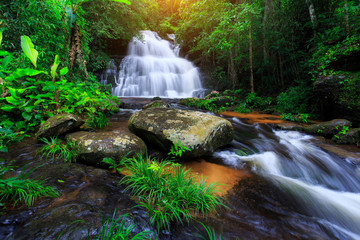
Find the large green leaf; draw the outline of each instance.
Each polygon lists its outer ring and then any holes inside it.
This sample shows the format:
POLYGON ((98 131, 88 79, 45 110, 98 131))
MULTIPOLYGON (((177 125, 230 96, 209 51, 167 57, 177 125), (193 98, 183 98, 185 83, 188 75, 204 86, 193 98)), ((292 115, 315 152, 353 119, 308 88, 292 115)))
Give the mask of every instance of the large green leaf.
POLYGON ((10 75, 5 78, 5 80, 9 80, 9 81, 18 79, 25 76, 33 76, 41 74, 48 74, 47 72, 43 71, 36 70, 34 69, 27 68, 25 69, 18 69, 10 75))
POLYGON ((8 97, 5 98, 7 102, 15 106, 17 106, 23 103, 21 100, 17 99, 12 96, 8 97))
POLYGON ((22 36, 21 37, 21 46, 23 51, 27 57, 28 57, 35 67, 35 68, 37 67, 36 63, 38 55, 38 51, 35 49, 33 44, 30 38, 24 35, 22 36))
POLYGON ((60 70, 60 75, 62 76, 68 73, 68 71, 69 71, 67 67, 65 67, 60 70))
POLYGON ((114 2, 124 3, 128 5, 129 5, 132 3, 128 0, 110 0, 114 2))
POLYGON ((15 106, 11 105, 4 105, 0 107, 0 109, 7 112, 11 112, 12 110, 16 108, 15 106))
POLYGON ((54 80, 55 80, 55 77, 56 71, 60 63, 59 56, 60 55, 56 55, 54 61, 54 62, 51 68, 51 75, 54 80))

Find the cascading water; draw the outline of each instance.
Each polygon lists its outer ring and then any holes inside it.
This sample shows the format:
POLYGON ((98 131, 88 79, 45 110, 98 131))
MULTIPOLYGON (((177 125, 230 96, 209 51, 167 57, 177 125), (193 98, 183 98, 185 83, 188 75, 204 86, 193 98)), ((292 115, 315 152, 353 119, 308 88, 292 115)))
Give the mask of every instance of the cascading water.
POLYGON ((343 159, 333 154, 329 154, 312 143, 313 137, 297 132, 279 131, 263 128, 258 125, 253 126, 243 123, 234 117, 233 122, 239 134, 233 143, 237 148, 218 152, 213 155, 223 160, 227 164, 238 168, 248 164, 253 172, 264 177, 284 191, 289 195, 296 207, 297 211, 310 217, 317 222, 321 229, 326 232, 333 239, 360 239, 360 168, 353 163, 351 159, 343 159), (247 134, 244 138, 248 139, 250 131, 253 135, 251 140, 244 145, 241 136, 247 134), (239 149, 251 153, 246 156, 241 156, 235 152, 239 149))
POLYGON ((188 97, 192 97, 194 93, 202 88, 198 69, 189 61, 178 56, 178 46, 172 44, 168 41, 161 39, 155 32, 147 31, 141 31, 141 39, 135 38, 130 42, 128 50, 128 55, 122 60, 116 82, 117 86, 113 90, 113 95, 121 97, 152 97, 156 96, 173 98, 188 97))

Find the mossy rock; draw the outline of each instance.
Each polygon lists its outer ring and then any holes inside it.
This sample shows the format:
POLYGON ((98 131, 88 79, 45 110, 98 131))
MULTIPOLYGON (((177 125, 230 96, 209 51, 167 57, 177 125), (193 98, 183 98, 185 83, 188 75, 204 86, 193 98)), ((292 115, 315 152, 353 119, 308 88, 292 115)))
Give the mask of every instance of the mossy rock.
POLYGON ((360 146, 360 128, 353 128, 355 129, 350 129, 347 133, 343 134, 338 133, 331 139, 335 142, 341 144, 355 144, 359 146, 360 146))
POLYGON ((77 116, 72 114, 58 114, 60 115, 55 115, 46 120, 40 127, 40 128, 36 134, 37 139, 43 138, 47 138, 59 136, 64 135, 76 129, 82 125, 84 124, 84 120, 77 116))
POLYGON ((233 129, 231 124, 229 121, 222 118, 195 111, 166 108, 150 108, 134 113, 129 120, 129 130, 141 138, 147 143, 155 147, 164 151, 169 151, 170 147, 180 141, 181 145, 191 149, 183 155, 186 157, 198 157, 214 151, 219 147, 230 143, 233 139, 233 129))
POLYGON ((345 125, 345 127, 349 127, 351 126, 351 122, 347 120, 343 119, 336 119, 329 121, 311 125, 305 128, 305 132, 309 134, 313 134, 320 135, 331 138, 333 136, 339 132, 345 125))
POLYGON ((116 161, 120 161, 124 156, 130 157, 134 156, 138 153, 146 154, 147 148, 145 143, 138 137, 131 133, 113 132, 88 132, 81 131, 66 135, 66 140, 75 142, 74 150, 77 156, 77 160, 82 163, 89 165, 101 167, 105 167, 108 165, 102 162, 103 158, 111 158, 116 161))
POLYGON ((170 105, 167 103, 160 100, 157 100, 153 101, 147 104, 142 107, 143 109, 152 108, 159 107, 166 108, 170 108, 170 105))

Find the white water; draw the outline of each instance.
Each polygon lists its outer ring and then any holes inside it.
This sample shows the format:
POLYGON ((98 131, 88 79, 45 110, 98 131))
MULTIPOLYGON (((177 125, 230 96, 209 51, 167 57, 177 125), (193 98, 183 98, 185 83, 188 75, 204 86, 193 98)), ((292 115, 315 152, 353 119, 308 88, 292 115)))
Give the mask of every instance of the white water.
POLYGON ((128 54, 121 63, 119 72, 115 80, 117 85, 113 90, 113 95, 123 97, 152 97, 156 96, 173 98, 188 97, 192 97, 194 93, 202 88, 198 69, 188 60, 179 57, 179 47, 167 41, 160 38, 155 32, 147 31, 141 31, 142 39, 135 38, 129 43, 128 54))
MULTIPOLYGON (((337 239, 360 239, 360 177, 359 168, 334 155, 329 154, 313 144, 311 141, 312 137, 298 132, 280 131, 274 131, 273 133, 254 127, 257 131, 256 136, 248 144, 249 149, 256 149, 257 153, 246 156, 240 156, 235 153, 236 149, 214 153, 214 156, 223 159, 224 163, 238 167, 248 165, 254 173, 261 175, 288 193, 293 199, 300 212, 313 218, 329 232, 331 236, 337 239)), ((240 122, 233 122, 241 126, 240 122)), ((234 141, 236 146, 239 142, 234 141)))

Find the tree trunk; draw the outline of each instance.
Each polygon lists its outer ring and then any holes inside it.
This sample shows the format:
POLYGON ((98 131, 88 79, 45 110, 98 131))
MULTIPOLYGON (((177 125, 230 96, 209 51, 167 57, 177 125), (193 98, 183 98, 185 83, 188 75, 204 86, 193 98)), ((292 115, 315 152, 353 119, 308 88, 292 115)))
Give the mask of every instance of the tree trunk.
POLYGON ((313 27, 314 34, 315 36, 316 32, 318 25, 317 18, 316 16, 314 4, 313 5, 312 0, 305 0, 306 4, 307 3, 309 10, 310 17, 313 27))
POLYGON ((236 89, 237 83, 237 72, 235 67, 234 58, 235 47, 234 47, 229 51, 228 72, 229 78, 231 83, 231 87, 232 89, 236 89))
POLYGON ((249 56, 250 74, 250 80, 251 92, 254 92, 254 85, 253 68, 253 54, 252 43, 253 45, 252 38, 252 17, 250 11, 249 13, 249 56))
POLYGON ((348 2, 349 1, 345 0, 344 5, 345 14, 344 17, 345 26, 347 34, 351 33, 350 32, 349 21, 348 6, 348 2))
POLYGON ((264 0, 264 8, 263 27, 263 48, 264 62, 268 62, 269 60, 268 41, 267 37, 268 25, 269 17, 272 11, 272 0, 264 0))
POLYGON ((77 24, 78 23, 75 23, 73 28, 71 28, 70 44, 69 51, 69 68, 70 81, 71 79, 71 75, 73 70, 75 59, 77 60, 78 64, 82 67, 86 77, 87 78, 89 77, 86 66, 86 62, 83 58, 81 41, 80 30, 77 24))

